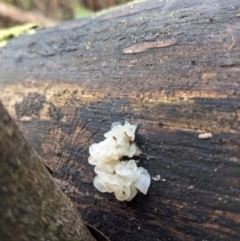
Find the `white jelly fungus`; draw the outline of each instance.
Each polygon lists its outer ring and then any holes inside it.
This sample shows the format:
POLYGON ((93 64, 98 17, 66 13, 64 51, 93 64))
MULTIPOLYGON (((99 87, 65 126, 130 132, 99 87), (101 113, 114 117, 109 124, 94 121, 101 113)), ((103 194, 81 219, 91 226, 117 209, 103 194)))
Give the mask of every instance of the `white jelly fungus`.
POLYGON ((140 154, 140 152, 135 143, 135 132, 138 125, 132 125, 127 122, 123 125, 118 122, 112 124, 111 131, 104 134, 105 140, 101 141, 102 142, 92 144, 89 149, 90 156, 88 160, 90 164, 95 165, 94 171, 97 175, 94 180, 94 186, 101 192, 105 192, 114 193, 116 198, 120 201, 131 201, 138 191, 139 191, 146 195, 151 181, 149 173, 143 167, 137 167, 136 161, 132 159, 128 161, 121 161, 122 157, 125 156, 131 158, 140 154))

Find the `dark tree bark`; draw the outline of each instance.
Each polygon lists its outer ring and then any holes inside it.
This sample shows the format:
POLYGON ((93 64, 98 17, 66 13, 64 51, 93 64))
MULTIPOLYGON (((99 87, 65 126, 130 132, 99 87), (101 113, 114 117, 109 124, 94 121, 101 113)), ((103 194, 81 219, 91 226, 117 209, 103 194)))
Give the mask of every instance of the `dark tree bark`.
POLYGON ((1 159, 0 170, 0 211, 1 215, 0 220, 0 240, 5 241, 47 240, 56 241, 54 240, 71 241, 73 240, 92 241, 96 240, 90 234, 80 217, 75 207, 65 195, 61 191, 54 182, 37 153, 32 149, 18 129, 16 125, 0 102, 0 155, 1 159))
POLYGON ((138 2, 114 9, 104 14, 82 20, 73 21, 48 29, 42 30, 32 36, 24 36, 9 43, 4 49, 0 50, 1 98, 4 103, 38 153, 43 157, 45 164, 51 168, 54 176, 61 188, 78 207, 79 211, 87 222, 98 228, 113 241, 128 240, 134 241, 145 240, 239 240, 240 220, 240 54, 240 35, 239 0, 224 1, 218 0, 174 0, 164 1, 154 0, 138 2), (149 171, 151 176, 162 175, 159 182, 152 181, 149 192, 146 196, 139 194, 131 203, 119 202, 110 194, 99 193, 92 185, 94 176, 93 167, 87 163, 89 144, 103 139, 103 135, 114 121, 124 121, 125 119, 142 124, 137 133, 137 143, 143 153, 140 159, 140 164, 149 171), (213 133, 211 139, 199 139, 198 135, 205 132, 213 133))

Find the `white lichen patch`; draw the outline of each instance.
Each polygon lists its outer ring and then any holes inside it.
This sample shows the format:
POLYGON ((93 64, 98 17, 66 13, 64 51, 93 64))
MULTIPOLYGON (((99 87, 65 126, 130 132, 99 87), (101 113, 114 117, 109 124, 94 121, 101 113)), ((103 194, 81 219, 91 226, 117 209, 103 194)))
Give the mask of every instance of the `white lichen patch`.
POLYGON ((32 117, 26 116, 22 116, 19 120, 19 121, 26 122, 32 121, 32 117))
POLYGON ((128 161, 121 161, 122 157, 125 156, 131 158, 140 154, 140 152, 135 143, 135 132, 138 125, 132 125, 127 122, 123 125, 117 122, 112 124, 111 131, 104 134, 105 139, 101 142, 92 144, 89 149, 90 156, 88 160, 90 164, 95 165, 95 171, 97 175, 94 180, 94 186, 101 192, 105 192, 114 193, 116 198, 120 201, 131 201, 133 197, 135 197, 138 191, 142 192, 143 194, 147 193, 150 183, 150 176, 146 169, 137 166, 136 161, 132 159, 128 161))
POLYGON ((198 135, 198 139, 207 139, 212 138, 212 133, 202 133, 198 135))

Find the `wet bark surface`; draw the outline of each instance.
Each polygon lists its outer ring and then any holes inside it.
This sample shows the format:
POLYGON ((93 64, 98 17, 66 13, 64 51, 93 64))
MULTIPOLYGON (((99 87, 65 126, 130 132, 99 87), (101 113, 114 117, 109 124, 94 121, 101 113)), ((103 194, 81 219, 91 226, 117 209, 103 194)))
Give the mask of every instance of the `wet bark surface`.
POLYGON ((235 0, 228 2, 217 0, 210 2, 206 0, 196 1, 156 1, 152 0, 129 4, 86 19, 71 21, 49 29, 41 30, 33 36, 23 36, 11 42, 4 48, 0 50, 0 69, 1 99, 28 139, 49 167, 62 190, 71 198, 86 221, 99 229, 113 241, 128 240, 239 240, 240 220, 240 69, 240 34, 239 1, 235 0), (89 144, 103 140, 103 134, 109 130, 112 122, 127 120, 140 124, 135 140, 142 151, 139 164, 148 170, 151 176, 161 175, 161 180, 157 182, 153 181, 146 196, 140 194, 130 203, 116 201, 112 194, 102 194, 94 188, 92 182, 95 175, 92 166, 87 163, 89 144), (198 139, 199 133, 212 132, 212 139, 198 139))

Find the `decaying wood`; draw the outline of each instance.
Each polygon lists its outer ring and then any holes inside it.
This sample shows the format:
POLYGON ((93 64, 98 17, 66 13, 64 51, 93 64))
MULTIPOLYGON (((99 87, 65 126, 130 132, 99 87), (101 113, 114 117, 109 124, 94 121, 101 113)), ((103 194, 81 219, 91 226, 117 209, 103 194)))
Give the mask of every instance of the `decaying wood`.
POLYGON ((238 17, 240 6, 239 0, 224 1, 192 0, 165 0, 142 1, 113 9, 107 13, 90 18, 68 22, 50 29, 42 30, 32 36, 23 36, 9 43, 5 48, 0 50, 0 96, 5 105, 31 143, 44 160, 46 165, 52 169, 54 177, 63 191, 71 198, 86 221, 99 229, 113 241, 128 240, 134 241, 145 240, 239 240, 240 220, 240 64, 240 21, 238 17), (89 144, 103 139, 103 135, 114 121, 123 121, 127 119, 141 124, 138 130, 136 141, 143 153, 140 159, 140 165, 147 169, 152 177, 161 176, 159 181, 153 181, 146 196, 140 194, 130 203, 118 202, 113 195, 100 193, 92 185, 94 174, 93 167, 87 163, 89 144), (172 42, 177 43, 161 48, 144 48, 150 42, 172 42), (137 45, 145 50, 126 55, 122 50, 137 45), (212 137, 201 139, 198 135, 211 132, 212 137))
POLYGON ((42 161, 38 155, 30 146, 19 130, 14 122, 0 102, 0 154, 1 160, 0 177, 0 240, 16 241, 35 240, 53 240, 71 241, 73 240, 92 241, 96 240, 90 234, 81 219, 75 207, 65 195, 61 191, 54 182, 52 178, 44 166, 42 161))

